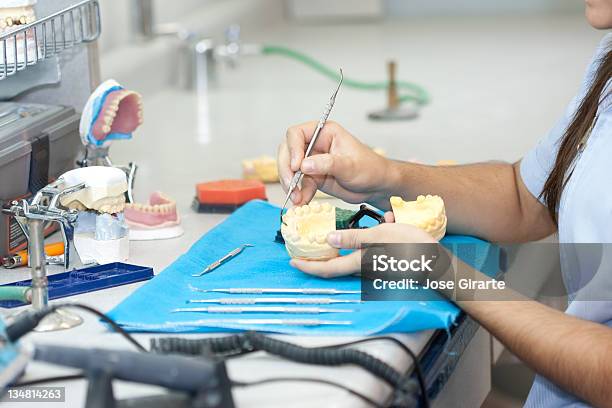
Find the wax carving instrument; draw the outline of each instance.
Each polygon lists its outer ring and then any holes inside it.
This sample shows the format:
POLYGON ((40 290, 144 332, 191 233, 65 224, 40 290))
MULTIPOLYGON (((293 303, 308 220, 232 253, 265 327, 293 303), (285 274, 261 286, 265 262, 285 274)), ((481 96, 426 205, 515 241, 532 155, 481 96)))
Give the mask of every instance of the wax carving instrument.
POLYGON ((341 290, 329 288, 227 288, 207 289, 203 289, 190 285, 189 288, 193 291, 204 293, 216 293, 239 294, 295 294, 318 295, 328 295, 351 294, 360 294, 361 290, 341 290))
POLYGON ((265 297, 261 298, 227 298, 205 299, 193 299, 188 301, 188 303, 212 303, 229 305, 264 304, 324 304, 347 303, 359 303, 362 301, 358 299, 353 300, 322 298, 280 298, 265 297))
POLYGON ((203 271, 192 275, 195 277, 199 277, 214 270, 226 262, 240 254, 246 247, 253 247, 254 245, 249 244, 245 244, 231 251, 223 257, 207 266, 203 271))
MULTIPOLYGON (((319 135, 326 122, 335 103, 335 100, 343 80, 343 72, 340 68, 340 80, 325 109, 318 123, 305 153, 305 157, 309 157, 319 135)), ((303 175, 300 169, 294 175, 288 187, 287 195, 281 210, 281 223, 283 213, 288 203, 292 193, 301 180, 303 175)))
POLYGON ((352 321, 309 319, 199 319, 201 320, 182 322, 168 322, 162 325, 148 324, 135 324, 130 326, 135 328, 152 329, 175 327, 195 327, 199 326, 210 327, 216 327, 220 325, 278 325, 301 326, 341 325, 353 325, 352 321))
POLYGON ((189 312, 212 313, 275 313, 298 314, 310 314, 333 313, 349 313, 355 311, 352 309, 340 309, 311 307, 294 307, 272 306, 210 306, 208 307, 178 308, 171 311, 173 313, 189 312))
MULTIPOLYGON (((26 266, 28 263, 28 253, 27 249, 18 252, 15 254, 7 257, 3 259, 2 264, 5 268, 14 268, 22 266, 26 266)), ((45 252, 49 260, 55 261, 59 255, 64 254, 64 244, 65 243, 61 242, 54 243, 45 245, 45 252)))

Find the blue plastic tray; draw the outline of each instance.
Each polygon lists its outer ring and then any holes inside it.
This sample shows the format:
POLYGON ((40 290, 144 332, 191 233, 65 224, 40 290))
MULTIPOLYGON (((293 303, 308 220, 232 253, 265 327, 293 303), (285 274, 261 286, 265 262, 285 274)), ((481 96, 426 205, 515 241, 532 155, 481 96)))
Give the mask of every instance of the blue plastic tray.
MULTIPOLYGON (((107 264, 94 266, 82 269, 76 269, 71 271, 48 276, 49 294, 49 299, 56 299, 109 288, 151 279, 154 276, 152 268, 117 262, 107 264)), ((0 307, 9 308, 23 306, 24 302, 14 301, 1 301, 0 307)), ((25 280, 7 284, 1 286, 31 286, 31 280, 25 280)))

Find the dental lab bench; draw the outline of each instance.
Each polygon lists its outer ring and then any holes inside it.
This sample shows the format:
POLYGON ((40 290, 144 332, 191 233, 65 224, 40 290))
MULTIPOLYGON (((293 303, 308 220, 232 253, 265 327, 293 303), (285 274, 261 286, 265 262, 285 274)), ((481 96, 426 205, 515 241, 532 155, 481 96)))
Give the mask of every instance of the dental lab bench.
MULTIPOLYGON (((68 106, 67 111, 56 113, 66 127, 76 131, 76 120, 92 90, 110 76, 143 95, 144 119, 130 140, 114 140, 109 153, 114 163, 138 165, 133 192, 140 202, 152 192, 160 190, 175 200, 184 234, 177 238, 154 241, 130 241, 128 264, 151 267, 156 275, 171 264, 207 232, 227 218, 227 214, 200 214, 191 209, 195 185, 203 181, 241 178, 241 160, 264 155, 273 156, 289 125, 318 119, 324 98, 335 83, 289 59, 242 55, 236 68, 223 63, 215 68, 215 79, 208 84, 199 77, 196 86, 186 90, 156 71, 179 69, 171 62, 178 54, 175 39, 169 36, 130 48, 140 53, 133 65, 160 60, 154 71, 149 66, 133 68, 121 62, 131 52, 118 52, 100 61, 101 75, 97 67, 96 34, 86 32, 74 42, 70 58, 46 55, 25 71, 10 75, 0 66, 0 90, 2 99, 17 103, 36 103, 68 106), (19 77, 42 84, 43 89, 21 95, 25 81, 14 81, 19 77), (55 63, 62 71, 62 82, 46 89, 43 84, 54 84, 55 63), (79 78, 78 84, 69 82, 69 78, 79 78)), ((373 78, 386 74, 386 62, 390 56, 401 62, 398 72, 427 86, 435 102, 422 108, 417 120, 406 122, 375 122, 367 119, 368 112, 378 110, 386 104, 384 92, 372 93, 342 88, 330 119, 341 123, 372 147, 382 147, 393 158, 431 162, 450 158, 465 162, 480 160, 479 148, 490 140, 492 134, 481 129, 495 129, 500 140, 516 140, 515 146, 498 146, 494 155, 504 160, 513 160, 533 142, 515 138, 516 131, 538 138, 546 129, 539 124, 551 122, 563 106, 542 105, 537 122, 519 120, 533 114, 527 104, 508 88, 516 86, 510 82, 501 84, 474 60, 431 52, 447 45, 450 33, 465 44, 473 44, 483 59, 499 60, 501 65, 510 67, 508 46, 540 47, 547 41, 538 30, 538 23, 522 17, 494 27, 499 39, 483 37, 471 21, 434 20, 407 24, 379 22, 373 24, 296 26, 268 21, 271 17, 253 11, 255 29, 249 31, 248 42, 283 41, 295 48, 305 49, 335 67, 343 67, 346 76, 373 78), (463 85, 475 91, 469 95, 457 95, 456 77, 449 72, 470 70, 463 85), (476 112, 483 117, 477 130, 465 119, 476 112), (492 93, 510 95, 491 104, 492 93), (499 126, 500 121, 513 122, 518 126, 499 126), (523 35, 522 42, 505 36, 523 35), (518 24, 523 28, 518 35, 514 29, 518 24), (364 59, 364 48, 371 54, 364 59)), ((433 389, 432 407, 480 407, 491 388, 491 367, 495 359, 491 336, 462 313, 449 333, 442 329, 395 335, 419 357, 430 393, 433 389)), ((382 405, 390 398, 390 386, 357 366, 326 367, 294 363, 259 352, 226 361, 230 379, 247 382, 277 377, 306 377, 334 381, 358 391, 382 405)), ((341 389, 317 383, 286 382, 231 389, 236 407, 365 407, 369 404, 341 389)), ((131 349, 131 345, 91 314, 77 311, 84 323, 71 329, 28 334, 23 340, 30 342, 89 348, 131 349)), ((77 295, 51 302, 81 302, 107 313, 147 282, 139 282, 77 295)), ((354 346, 386 362, 401 373, 411 371, 414 362, 396 345, 383 340, 354 346)), ((536 78, 530 86, 540 86, 547 100, 566 101, 573 90, 560 89, 533 70, 535 65, 518 66, 515 78, 536 78)), ((88 388, 85 379, 48 383, 65 388, 65 403, 39 403, 35 406, 83 406, 88 388)), ((276 335, 272 337, 304 346, 320 346, 353 341, 356 337, 276 335)), ((21 381, 77 373, 71 370, 40 362, 29 362, 21 381)), ((163 389, 122 381, 112 382, 117 399, 163 393, 163 389)), ((77 4, 76 0, 38 0, 37 10, 40 18, 77 4)), ((30 279, 29 268, 0 269, 0 285, 30 279)), ((278 184, 265 184, 268 202, 281 207, 286 196, 278 184)), ((132 333, 139 342, 147 347, 151 338, 171 335, 132 333)), ((48 265, 47 276, 64 272, 62 265, 48 265)), ((196 22, 212 18, 208 11, 189 17, 196 22)), ((31 306, 0 310, 3 318, 31 306)), ((221 334, 174 334, 179 337, 196 338, 221 334)), ((63 241, 60 232, 55 232, 44 243, 63 241)), ((122 92, 122 99, 130 96, 121 88, 112 86, 109 92, 122 92)), ((582 70, 563 66, 577 78, 582 70)), ((24 406, 2 399, 3 406, 24 406)), ((94 0, 87 11, 96 14, 94 0)), ((568 34, 561 28, 557 29, 559 38, 568 34)), ((77 139, 76 149, 82 154, 83 147, 77 139)), ((340 204, 336 199, 326 199, 331 205, 340 204)), ((74 13, 72 19, 82 18, 81 12, 74 13)), ((272 0, 252 1, 263 4, 272 0)))
MULTIPOLYGON (((438 377, 434 386, 441 387, 440 393, 433 403, 436 407, 457 406, 471 407, 480 405, 489 391, 491 366, 490 335, 472 321, 463 317, 451 341, 447 343, 447 334, 443 330, 394 335, 425 361, 431 358, 432 370, 438 377), (451 345, 453 352, 443 350, 451 345)), ((240 381, 252 381, 272 377, 296 376, 320 378, 335 381, 357 390, 382 404, 389 395, 390 389, 382 382, 360 368, 349 366, 330 368, 293 363, 261 353, 256 353, 250 356, 228 360, 229 378, 240 381)), ((244 388, 233 388, 236 407, 301 407, 322 406, 351 407, 369 405, 344 391, 323 385, 289 382, 244 388)), ((183 200, 181 211, 185 235, 173 240, 131 242, 129 263, 152 266, 156 273, 161 271, 203 234, 222 220, 226 215, 196 214, 186 204, 190 200, 183 200)), ((69 330, 29 334, 26 340, 41 343, 69 345, 81 347, 132 348, 124 339, 106 328, 92 315, 79 312, 85 323, 69 330)), ((105 311, 110 310, 143 283, 137 283, 58 300, 82 302, 105 311)), ((388 363, 400 371, 409 370, 413 363, 396 345, 383 341, 356 346, 388 363)), ((66 406, 80 406, 84 403, 87 386, 84 380, 49 383, 50 386, 66 386, 66 406)), ((327 337, 277 336, 285 340, 306 346, 319 346, 352 341, 354 337, 327 337)), ((42 363, 30 362, 23 380, 67 374, 71 371, 42 363)), ((154 394, 156 389, 115 380, 114 389, 117 399, 154 394)), ((23 269, 3 270, 1 284, 27 278, 23 269)), ((269 200, 280 206, 285 195, 279 186, 268 187, 269 200)), ((151 337, 164 336, 159 334, 135 334, 135 338, 146 345, 151 337)), ((168 193, 180 198, 180 185, 175 190, 168 193)), ((148 184, 142 176, 136 190, 148 184)), ((3 314, 12 313, 14 309, 3 309, 3 314)), ((198 335, 179 335, 189 338, 202 337, 198 335)), ((2 405, 13 406, 3 400, 2 405)), ((61 406, 57 403, 48 406, 61 406)))

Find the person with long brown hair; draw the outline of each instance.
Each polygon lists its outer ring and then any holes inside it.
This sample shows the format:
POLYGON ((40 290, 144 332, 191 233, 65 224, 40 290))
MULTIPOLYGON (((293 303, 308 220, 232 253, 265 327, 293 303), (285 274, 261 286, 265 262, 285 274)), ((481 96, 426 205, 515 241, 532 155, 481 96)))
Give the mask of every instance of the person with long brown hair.
MULTIPOLYGON (((612 243, 612 186, 609 182, 612 171, 612 100, 609 96, 612 73, 612 33, 603 38, 589 66, 581 89, 557 124, 521 161, 513 164, 491 163, 438 167, 389 160, 379 156, 336 123, 328 123, 319 136, 311 156, 304 159, 304 152, 317 123, 312 122, 290 127, 278 153, 278 165, 282 185, 286 190, 295 171, 301 169, 305 176, 299 189, 290 196, 293 203, 299 205, 309 202, 318 189, 352 203, 367 202, 382 209, 389 209, 389 196, 396 195, 408 198, 423 192, 442 196, 446 204, 449 232, 477 236, 492 242, 506 243, 535 241, 557 232, 560 243, 612 243)), ((513 352, 538 373, 526 403, 528 407, 563 406, 612 406, 612 387, 608 384, 612 374, 612 327, 612 301, 583 302, 570 297, 569 306, 564 314, 525 297, 519 301, 457 301, 458 305, 479 322, 513 352)), ((338 248, 358 248, 365 243, 419 243, 434 242, 428 234, 414 227, 391 223, 364 230, 335 231, 329 234, 327 243, 338 248)), ((338 276, 358 272, 360 265, 357 253, 322 262, 292 259, 292 265, 305 272, 324 277, 338 276)), ((612 0, 586 0, 586 18, 597 29, 612 29, 612 0)), ((565 282, 571 294, 572 270, 564 271, 565 282)), ((612 270, 598 272, 612 281, 612 270)), ((394 221, 389 213, 386 220, 394 221)))

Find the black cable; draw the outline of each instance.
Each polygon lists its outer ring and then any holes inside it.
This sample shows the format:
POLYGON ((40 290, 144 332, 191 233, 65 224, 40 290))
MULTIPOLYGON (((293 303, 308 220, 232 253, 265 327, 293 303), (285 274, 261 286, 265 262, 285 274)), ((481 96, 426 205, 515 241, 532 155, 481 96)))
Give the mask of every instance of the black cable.
POLYGON ((323 379, 303 377, 278 377, 276 378, 270 378, 249 382, 232 381, 232 386, 243 387, 256 386, 270 383, 285 382, 307 382, 318 383, 333 386, 341 389, 377 408, 383 408, 385 407, 365 395, 339 383, 323 379))
POLYGON ((402 342, 396 338, 391 336, 378 336, 374 337, 370 337, 353 341, 323 347, 329 348, 348 347, 355 345, 381 340, 390 341, 394 343, 402 349, 406 354, 410 356, 413 361, 414 368, 417 379, 418 380, 421 393, 423 400, 423 404, 424 408, 429 408, 430 404, 423 372, 416 355, 411 349, 402 342))
POLYGON ((42 378, 25 381, 13 384, 11 387, 23 387, 36 385, 46 383, 64 381, 69 381, 82 379, 86 379, 83 373, 80 374, 68 375, 42 378))
MULTIPOLYGON (((402 374, 386 363, 364 352, 350 348, 345 348, 341 345, 322 347, 304 347, 272 338, 257 332, 247 332, 223 337, 196 339, 190 339, 174 337, 168 338, 151 338, 151 351, 161 353, 179 353, 191 355, 202 355, 208 358, 213 358, 218 356, 231 357, 261 350, 290 360, 302 363, 329 366, 336 366, 350 364, 359 366, 387 383, 395 390, 394 397, 394 404, 399 405, 410 396, 416 394, 417 389, 425 390, 424 384, 413 380, 408 376, 402 374)), ((377 339, 373 337, 370 341, 377 339)))
POLYGON ((41 310, 35 311, 29 311, 17 316, 13 322, 6 327, 6 334, 9 341, 14 342, 26 334, 35 329, 38 324, 48 315, 59 309, 71 307, 87 311, 97 316, 110 325, 113 329, 136 347, 140 351, 147 352, 147 349, 143 346, 113 320, 95 308, 79 303, 68 303, 64 304, 56 304, 50 305, 41 310))

